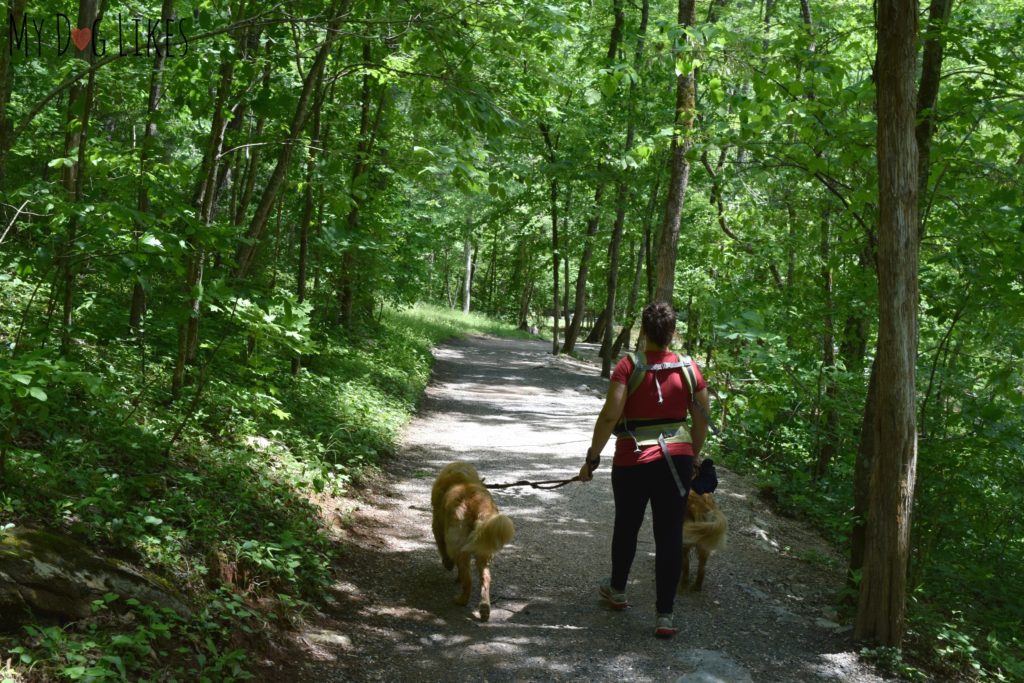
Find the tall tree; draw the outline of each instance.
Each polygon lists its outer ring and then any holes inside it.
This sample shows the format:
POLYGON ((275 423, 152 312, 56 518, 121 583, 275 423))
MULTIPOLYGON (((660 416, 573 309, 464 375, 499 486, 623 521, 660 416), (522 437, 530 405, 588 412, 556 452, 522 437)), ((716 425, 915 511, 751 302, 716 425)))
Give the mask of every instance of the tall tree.
POLYGON ((871 469, 871 498, 868 512, 865 552, 854 637, 899 647, 905 631, 906 588, 911 516, 917 461, 915 377, 917 342, 918 266, 918 149, 915 134, 915 91, 918 8, 916 0, 879 0, 877 24, 877 162, 879 178, 879 250, 878 254, 879 324, 877 357, 879 377, 874 428, 875 456, 871 469))
POLYGON ((315 88, 332 48, 340 34, 339 30, 350 0, 336 0, 329 11, 330 18, 323 41, 320 45, 313 62, 306 73, 296 106, 288 130, 288 143, 281 145, 274 168, 261 196, 245 236, 245 241, 239 246, 236 256, 236 278, 244 280, 252 266, 258 243, 267 224, 279 191, 284 183, 294 148, 294 141, 301 135, 309 116, 315 88))
MULTIPOLYGON (((558 178, 553 175, 550 180, 549 191, 551 230, 552 258, 553 293, 553 309, 552 354, 557 355, 560 349, 558 340, 559 324, 559 266, 561 261, 559 247, 559 220, 558 209, 559 187, 558 178)), ((553 166, 556 160, 557 140, 553 139, 549 125, 541 121, 540 128, 545 146, 547 160, 549 164, 553 166)))
MULTIPOLYGON (((681 215, 689 180, 690 165, 687 156, 691 143, 691 136, 695 115, 695 98, 696 82, 694 60, 688 49, 691 43, 690 35, 684 32, 679 39, 679 49, 683 66, 676 77, 676 91, 674 124, 670 150, 670 173, 667 198, 657 254, 654 300, 672 303, 681 215)), ((695 0, 678 0, 678 24, 685 30, 693 27, 695 20, 695 0)))
MULTIPOLYGON (((74 305, 76 265, 76 244, 78 240, 81 216, 77 209, 83 199, 86 151, 89 138, 89 125, 95 90, 95 70, 90 70, 86 85, 76 81, 68 91, 68 97, 64 149, 64 157, 70 159, 74 154, 74 160, 62 167, 62 183, 70 199, 76 206, 68 221, 66 236, 61 248, 60 265, 63 299, 61 334, 61 354, 66 357, 70 352, 74 305)), ((76 26, 91 28, 102 14, 101 0, 80 0, 76 26)), ((91 65, 95 60, 94 44, 87 43, 82 50, 76 43, 74 47, 75 56, 91 65)))
MULTIPOLYGON (((935 109, 938 99, 941 68, 945 42, 945 32, 952 6, 952 0, 933 0, 929 8, 929 14, 916 107, 917 111, 915 133, 917 145, 918 189, 918 245, 925 231, 922 203, 925 199, 929 174, 931 139, 935 131, 935 109)), ((850 582, 861 571, 864 563, 866 531, 871 492, 870 482, 875 452, 874 425, 877 413, 878 361, 877 356, 872 362, 855 464, 854 485, 854 522, 851 532, 850 564, 849 569, 850 582)), ((853 322, 855 331, 846 338, 862 344, 866 336, 859 328, 859 322, 853 322)), ((861 252, 861 265, 871 261, 870 254, 861 252)))
MULTIPOLYGON (((613 352, 615 332, 615 315, 618 283, 619 253, 625 221, 625 216, 629 195, 629 186, 627 177, 620 174, 616 188, 616 213, 609 245, 609 268, 608 273, 606 307, 608 318, 602 343, 601 353, 602 361, 602 377, 609 377, 613 363, 613 352)), ((629 155, 634 145, 635 133, 636 79, 630 81, 627 99, 627 128, 623 151, 624 155, 629 155)), ((639 70, 642 61, 649 15, 649 1, 643 1, 634 54, 634 69, 639 70)))
MULTIPOLYGON (((147 114, 144 132, 139 154, 139 185, 137 205, 140 213, 147 214, 151 211, 149 172, 149 168, 156 143, 157 127, 157 119, 162 93, 163 75, 168 49, 162 48, 158 45, 155 54, 147 102, 147 114)), ((146 307, 146 290, 140 278, 136 277, 133 288, 129 317, 129 328, 133 333, 138 334, 146 307)), ((174 0, 163 0, 161 11, 161 20, 168 26, 174 19, 174 0)), ((137 220, 134 232, 134 241, 136 250, 142 231, 137 220)))

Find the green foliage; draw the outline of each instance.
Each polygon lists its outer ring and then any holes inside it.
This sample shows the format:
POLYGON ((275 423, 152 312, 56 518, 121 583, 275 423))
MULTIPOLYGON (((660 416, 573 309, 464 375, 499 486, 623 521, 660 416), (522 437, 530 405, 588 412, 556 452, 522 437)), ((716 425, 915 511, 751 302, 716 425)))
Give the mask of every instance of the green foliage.
MULTIPOLYGON (((675 275, 680 344, 702 363, 728 430, 711 452, 754 477, 781 510, 813 519, 838 544, 846 543, 852 519, 852 481, 875 334, 877 217, 873 16, 869 3, 813 2, 809 25, 796 3, 714 3, 698 10, 697 26, 683 29, 673 3, 652 3, 641 48, 640 3, 624 3, 622 41, 609 52, 612 4, 569 1, 352 5, 345 35, 326 56, 324 88, 311 94, 308 121, 293 131, 302 85, 324 36, 331 3, 304 0, 293 7, 214 3, 175 5, 191 36, 211 32, 163 65, 159 108, 148 111, 154 61, 143 57, 117 58, 95 69, 91 99, 55 87, 83 65, 69 56, 15 50, 0 91, 0 520, 61 527, 212 600, 208 585, 226 582, 250 596, 313 601, 327 580, 335 550, 316 518, 319 502, 347 490, 391 452, 429 377, 430 345, 454 333, 513 334, 509 325, 552 327, 555 289, 570 310, 585 254, 591 254, 582 299, 585 320, 596 318, 617 275, 616 321, 631 319, 628 291, 638 275, 637 310, 649 296, 668 184, 665 168, 676 115, 675 75, 696 77, 696 121, 686 142, 689 177, 675 275), (621 182, 625 221, 618 273, 609 273, 608 246, 621 182), (84 142, 65 136, 88 107, 91 121, 84 142), (255 247, 251 270, 242 277, 235 263, 242 247, 255 247), (147 304, 130 332, 128 310, 139 291, 147 304), (256 31, 227 30, 244 10, 256 31), (502 322, 452 312, 464 306, 502 322), (214 125, 224 105, 224 140, 214 125), (266 183, 283 169, 280 189, 266 183)), ((918 380, 920 437, 911 565, 913 646, 933 666, 1009 680, 1020 675, 1024 540, 1020 515, 1024 451, 1019 422, 1024 399, 1023 208, 1021 1, 953 4, 922 207, 918 380)), ((73 628, 32 635, 70 677, 120 671, 100 628, 86 647, 73 628)), ((37 18, 68 9, 47 0, 28 9, 37 18)))
POLYGON ((297 377, 275 370, 266 352, 251 354, 248 367, 215 366, 180 446, 166 453, 166 443, 189 409, 188 400, 167 410, 158 391, 133 373, 134 351, 126 346, 83 357, 79 365, 17 357, 12 360, 30 384, 11 374, 13 384, 30 386, 37 382, 52 391, 47 402, 13 392, 11 401, 34 401, 60 408, 46 413, 22 411, 19 432, 11 435, 4 492, 0 496, 0 520, 65 529, 161 577, 198 599, 202 606, 193 620, 108 595, 93 618, 62 627, 31 627, 7 648, 23 665, 71 680, 116 680, 171 676, 186 680, 243 680, 248 677, 245 648, 275 618, 252 605, 257 598, 278 603, 294 619, 328 587, 339 548, 329 537, 316 502, 324 495, 343 495, 364 472, 394 452, 397 439, 429 380, 432 346, 445 338, 464 333, 519 334, 511 326, 426 305, 404 310, 388 309, 380 322, 351 337, 339 333, 315 340, 301 333, 291 338, 286 316, 253 312, 210 319, 210 323, 262 336, 259 348, 293 350, 295 341, 314 353, 297 377))
POLYGON ((79 681, 134 680, 172 676, 180 680, 229 681, 249 680, 253 677, 245 668, 247 657, 245 651, 232 645, 234 628, 252 632, 261 628, 259 615, 248 608, 239 596, 227 591, 219 591, 194 618, 186 619, 169 610, 158 610, 141 604, 135 599, 122 600, 114 593, 93 602, 93 616, 63 628, 56 626, 25 626, 26 644, 11 648, 10 653, 30 671, 37 669, 65 680, 79 681))

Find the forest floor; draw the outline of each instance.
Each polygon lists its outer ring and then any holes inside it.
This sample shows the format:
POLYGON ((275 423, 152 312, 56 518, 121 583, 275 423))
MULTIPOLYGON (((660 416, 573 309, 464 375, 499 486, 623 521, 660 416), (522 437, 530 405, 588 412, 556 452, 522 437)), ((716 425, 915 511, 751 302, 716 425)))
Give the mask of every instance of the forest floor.
POLYGON ((407 428, 398 457, 387 463, 382 474, 339 508, 345 551, 333 592, 334 608, 310 620, 296 637, 307 660, 281 679, 323 683, 338 681, 671 681, 678 683, 809 681, 879 682, 887 680, 858 658, 849 626, 840 625, 833 605, 843 584, 843 559, 806 524, 774 514, 749 482, 720 467, 716 500, 730 521, 729 544, 711 558, 703 591, 682 593, 676 599, 675 614, 680 633, 671 640, 654 639, 654 553, 648 513, 627 589, 631 608, 615 613, 600 600, 595 587, 609 572, 613 504, 608 467, 611 444, 594 480, 549 491, 515 488, 494 492, 500 509, 514 520, 517 535, 494 560, 491 620, 480 622, 476 609, 478 585, 467 608, 453 604, 454 574, 443 570, 431 533, 430 491, 434 476, 448 461, 471 461, 489 483, 569 478, 579 471, 607 384, 591 363, 550 355, 550 342, 475 337, 446 343, 434 350, 437 361, 420 412, 407 428))

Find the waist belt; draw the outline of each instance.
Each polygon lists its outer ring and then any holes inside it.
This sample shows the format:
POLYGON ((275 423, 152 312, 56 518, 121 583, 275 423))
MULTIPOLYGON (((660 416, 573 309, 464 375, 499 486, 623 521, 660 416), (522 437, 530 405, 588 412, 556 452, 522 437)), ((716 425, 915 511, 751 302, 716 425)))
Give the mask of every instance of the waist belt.
POLYGON ((657 444, 663 439, 668 443, 692 443, 692 439, 685 421, 645 420, 629 420, 623 419, 614 427, 613 434, 619 438, 632 438, 635 443, 635 451, 639 452, 641 446, 647 446, 657 444))

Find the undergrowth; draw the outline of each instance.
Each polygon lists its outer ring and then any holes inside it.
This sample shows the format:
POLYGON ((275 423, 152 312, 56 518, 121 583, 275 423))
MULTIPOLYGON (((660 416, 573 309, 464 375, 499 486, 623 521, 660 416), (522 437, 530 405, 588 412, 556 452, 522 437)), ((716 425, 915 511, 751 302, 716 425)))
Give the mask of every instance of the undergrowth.
POLYGON ((393 453, 401 430, 414 411, 429 378, 432 346, 446 338, 472 332, 519 336, 511 326, 438 308, 421 306, 403 310, 387 310, 380 319, 353 332, 314 332, 300 374, 291 376, 288 355, 271 343, 264 344, 240 370, 238 363, 219 366, 211 353, 208 376, 189 388, 181 400, 167 404, 168 358, 157 358, 140 374, 137 349, 127 343, 93 341, 75 365, 48 371, 78 374, 89 381, 45 383, 46 402, 31 397, 46 409, 23 420, 8 452, 0 492, 0 526, 21 525, 67 532, 100 552, 135 566, 181 591, 194 608, 190 618, 110 594, 93 604, 93 616, 60 626, 41 621, 0 640, 0 680, 243 680, 249 677, 247 651, 266 639, 266 625, 286 625, 321 597, 330 582, 333 562, 343 550, 331 540, 319 515, 318 499, 344 494, 365 472, 393 453), (204 392, 196 403, 191 400, 198 387, 204 392))

